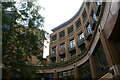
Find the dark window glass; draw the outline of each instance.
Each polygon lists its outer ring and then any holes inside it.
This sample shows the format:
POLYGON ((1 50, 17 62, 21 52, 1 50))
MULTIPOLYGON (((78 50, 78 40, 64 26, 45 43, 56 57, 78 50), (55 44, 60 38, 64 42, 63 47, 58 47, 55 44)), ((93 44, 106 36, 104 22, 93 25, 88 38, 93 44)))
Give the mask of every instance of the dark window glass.
POLYGON ((59 33, 60 38, 61 38, 65 37, 65 31, 64 30, 59 33))
POLYGON ((57 39, 57 35, 56 34, 52 36, 52 42, 54 43, 57 39))
POLYGON ((89 11, 90 9, 90 2, 86 2, 86 4, 89 11))
POLYGON ((76 29, 79 29, 81 26, 81 22, 80 18, 75 22, 76 26, 76 29))
POLYGON ((69 27, 68 28, 68 34, 69 36, 72 32, 73 34, 74 28, 73 30, 73 25, 69 27))
POLYGON ((56 47, 53 47, 52 50, 52 54, 56 54, 56 47))
POLYGON ((83 20, 84 23, 87 18, 87 14, 85 8, 82 14, 83 20))
POLYGON ((65 43, 61 43, 63 44, 60 44, 60 48, 65 48, 65 43))

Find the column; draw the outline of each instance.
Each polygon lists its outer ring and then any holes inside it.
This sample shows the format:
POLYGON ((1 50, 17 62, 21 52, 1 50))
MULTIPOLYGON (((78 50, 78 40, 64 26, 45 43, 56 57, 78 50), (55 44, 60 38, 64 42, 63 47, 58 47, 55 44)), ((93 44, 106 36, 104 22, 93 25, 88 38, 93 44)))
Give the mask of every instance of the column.
POLYGON ((75 38, 76 48, 76 53, 78 56, 79 52, 78 43, 77 35, 75 35, 74 40, 75 38))
POLYGON ((65 37, 66 49, 65 50, 66 60, 69 60, 70 59, 69 48, 68 50, 69 45, 68 36, 67 29, 65 29, 65 33, 66 39, 65 37))
POLYGON ((54 80, 58 80, 58 72, 55 70, 53 74, 53 76, 54 80))
POLYGON ((59 39, 59 33, 57 33, 57 40, 58 40, 56 44, 56 63, 59 63, 60 62, 59 49, 59 41, 58 43, 59 39))
POLYGON ((97 78, 97 73, 96 69, 95 62, 93 55, 92 55, 89 57, 90 67, 92 75, 93 80, 94 79, 97 78))
POLYGON ((79 71, 77 67, 76 66, 73 70, 74 74, 74 80, 79 80, 79 71))
POLYGON ((56 48, 56 63, 59 63, 60 61, 59 50, 59 45, 57 43, 56 48))

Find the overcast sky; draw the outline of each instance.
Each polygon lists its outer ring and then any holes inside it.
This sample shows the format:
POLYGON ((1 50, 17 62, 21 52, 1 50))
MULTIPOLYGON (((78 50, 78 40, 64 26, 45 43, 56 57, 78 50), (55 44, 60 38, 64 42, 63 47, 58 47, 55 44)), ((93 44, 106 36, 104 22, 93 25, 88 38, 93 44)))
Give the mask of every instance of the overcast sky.
MULTIPOLYGON (((52 29, 63 23, 68 20, 76 14, 76 13, 79 9, 81 5, 83 0, 38 0, 38 2, 40 5, 41 6, 45 8, 45 10, 41 10, 40 13, 41 15, 45 17, 45 21, 44 26, 45 26, 44 28, 48 33, 52 33, 51 30, 52 29)), ((46 48, 44 48, 44 50, 43 57, 47 57, 45 56, 49 55, 49 44, 45 44, 47 43, 44 44, 48 47, 46 48)))

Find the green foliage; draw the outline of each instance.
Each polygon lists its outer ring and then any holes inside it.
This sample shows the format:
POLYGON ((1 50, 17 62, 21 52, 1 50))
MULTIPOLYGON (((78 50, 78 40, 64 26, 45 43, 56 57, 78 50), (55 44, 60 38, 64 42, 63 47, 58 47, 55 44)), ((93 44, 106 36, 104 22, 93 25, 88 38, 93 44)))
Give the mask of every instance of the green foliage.
POLYGON ((41 42, 46 39, 45 36, 46 32, 43 30, 39 29, 39 27, 43 27, 44 19, 38 12, 39 6, 37 6, 31 2, 27 2, 26 4, 27 4, 26 8, 24 8, 24 3, 20 3, 22 8, 23 9, 16 8, 15 4, 17 4, 14 2, 2 2, 2 27, 3 25, 2 32, 3 37, 2 40, 2 50, 3 48, 2 55, 3 56, 2 58, 4 67, 3 68, 3 78, 8 78, 19 77, 18 75, 25 78, 29 78, 36 73, 36 68, 32 65, 28 65, 30 59, 32 55, 34 55, 38 56, 42 52, 40 49, 43 45, 40 47, 38 45, 39 42, 41 42), (26 63, 27 61, 28 63, 26 63))

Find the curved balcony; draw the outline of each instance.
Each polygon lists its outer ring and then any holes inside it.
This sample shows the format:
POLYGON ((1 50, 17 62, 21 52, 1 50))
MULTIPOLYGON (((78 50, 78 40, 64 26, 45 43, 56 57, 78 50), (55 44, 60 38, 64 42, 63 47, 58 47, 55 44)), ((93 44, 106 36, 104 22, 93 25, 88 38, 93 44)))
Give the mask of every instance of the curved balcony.
MULTIPOLYGON (((84 34, 85 32, 85 37, 87 40, 91 40, 89 39, 93 40, 91 41, 89 46, 87 47, 89 48, 86 48, 80 52, 79 51, 78 55, 75 55, 70 59, 66 61, 63 61, 59 63, 60 62, 56 63, 46 64, 47 65, 43 64, 45 65, 40 64, 42 65, 38 67, 41 69, 41 68, 44 69, 42 68, 47 69, 60 68, 61 67, 68 66, 72 65, 77 62, 78 64, 79 65, 83 63, 85 63, 83 62, 85 61, 81 62, 85 57, 86 61, 85 59, 86 62, 88 58, 88 54, 87 56, 88 52, 90 54, 89 52, 91 48, 91 46, 96 34, 93 34, 97 32, 97 30, 96 30, 91 34, 87 33, 87 30, 85 30, 84 34)), ((59 30, 60 29, 65 27, 63 26, 65 26, 72 22, 73 20, 74 22, 75 17, 76 19, 81 12, 82 14, 81 10, 84 11, 84 2, 82 6, 80 9, 77 13, 76 15, 66 22, 57 27, 51 30, 54 31, 59 30)), ((76 47, 70 48, 69 46, 68 51, 71 55, 76 54, 76 47)), ((78 41, 78 47, 82 46, 85 42, 85 39, 82 39, 78 41)), ((65 49, 61 49, 63 50, 60 50, 60 52, 59 56, 61 56, 65 54, 65 49)), ((76 31, 78 31, 82 29, 84 27, 82 27, 78 30, 76 31)), ((52 57, 53 58, 57 56, 54 55, 50 57, 52 57)), ((76 33, 78 32, 71 32, 75 34, 76 33)), ((68 33, 68 37, 71 37, 69 35, 68 33)), ((95 24, 94 27, 97 27, 95 24)))
MULTIPOLYGON (((75 25, 74 28, 74 35, 71 36, 73 37, 66 35, 65 35, 66 37, 64 41, 67 41, 72 38, 78 36, 77 34, 79 34, 81 32, 85 33, 85 37, 84 41, 82 38, 82 40, 78 40, 78 42, 75 40, 76 41, 78 46, 76 46, 76 47, 72 49, 71 47, 71 49, 67 47, 69 49, 65 49, 68 50, 64 52, 68 52, 67 55, 69 55, 69 53, 73 55, 73 57, 69 59, 66 61, 65 61, 54 63, 42 65, 42 64, 37 66, 40 66, 38 67, 39 69, 39 73, 44 73, 42 70, 44 69, 46 72, 47 73, 54 73, 56 69, 58 71, 56 72, 68 71, 66 70, 74 69, 76 67, 80 67, 78 66, 84 65, 85 62, 93 60, 91 59, 91 55, 95 54, 94 53, 94 51, 99 40, 101 40, 101 37, 99 36, 103 35, 102 29, 103 31, 105 26, 106 28, 106 24, 110 26, 112 26, 108 24, 110 15, 112 14, 112 11, 109 15, 110 8, 114 6, 114 3, 111 2, 111 4, 109 3, 107 3, 107 5, 103 3, 103 4, 97 7, 94 8, 98 8, 94 11, 97 17, 97 21, 92 21, 92 19, 88 17, 90 19, 85 21, 81 21, 84 22, 82 26, 79 30, 76 30, 75 25), (92 26, 91 26, 92 30, 92 34, 88 34, 86 29, 86 25, 88 21, 92 26), (84 44, 85 42, 86 46, 86 48, 80 52, 78 51, 80 50, 75 50, 78 48, 79 49, 80 46, 84 44), (105 10, 104 12, 104 8, 105 6, 105 10), (72 54, 77 53, 74 55, 72 54), (87 42, 89 44, 86 44, 87 42), (109 17, 106 17, 107 16, 109 17)), ((76 17, 72 18, 72 20, 69 20, 69 22, 63 24, 53 29, 53 31, 60 30, 58 29, 64 30, 68 28, 71 24, 75 24, 75 21, 80 17, 82 13, 82 12, 85 8, 84 3, 81 9, 82 10, 78 12, 76 17), (78 16, 79 14, 80 16, 78 16)), ((99 78, 105 74, 103 73, 101 74, 99 78)), ((61 54, 59 54, 59 56, 63 55, 63 53, 61 54)), ((59 41, 56 45, 60 44, 59 41)), ((109 33, 105 32, 103 32, 107 34, 109 33)), ((109 71, 107 70, 106 70, 107 72, 106 73, 109 71)), ((91 9, 88 10, 91 11, 91 9)), ((116 16, 115 20, 117 18, 116 16)), ((92 64, 91 61, 90 64, 92 64)), ((99 65, 96 66, 99 67, 99 65)), ((82 20, 84 20, 83 18, 82 20)), ((67 33, 66 31, 65 33, 67 33)), ((102 39, 104 39, 103 37, 102 39)), ((66 45, 68 45, 67 43, 66 45)), ((92 66, 94 66, 93 64, 92 66)), ((102 65, 101 67, 103 67, 102 65)), ((107 37, 108 39, 108 36, 107 37)), ((93 68, 94 70, 94 67, 93 68)), ((102 69, 101 70, 102 72, 102 69)))

